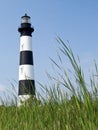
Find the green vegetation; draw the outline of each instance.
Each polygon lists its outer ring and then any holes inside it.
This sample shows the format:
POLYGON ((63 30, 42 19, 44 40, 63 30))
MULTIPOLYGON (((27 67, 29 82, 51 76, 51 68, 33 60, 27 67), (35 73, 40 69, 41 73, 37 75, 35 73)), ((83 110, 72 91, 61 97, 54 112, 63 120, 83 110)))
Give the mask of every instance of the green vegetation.
MULTIPOLYGON (((41 86, 47 95, 47 98, 45 98, 41 95, 38 95, 39 99, 33 99, 33 105, 32 102, 32 98, 31 98, 23 105, 19 107, 14 106, 1 106, 0 109, 0 130, 98 130, 98 82, 96 82, 94 77, 93 74, 89 78, 89 83, 85 81, 85 79, 82 68, 81 68, 79 59, 78 57, 77 61, 70 47, 66 46, 66 45, 58 36, 57 40, 59 44, 60 55, 61 54, 63 54, 63 59, 65 56, 65 59, 68 58, 72 68, 71 72, 62 66, 63 62, 62 63, 62 58, 58 53, 58 59, 59 64, 58 64, 52 59, 51 59, 55 66, 57 71, 58 76, 55 77, 55 78, 49 75, 48 75, 50 79, 51 83, 51 87, 42 85, 41 86), (70 92, 64 93, 62 90, 62 86, 63 87, 70 92), (52 82, 53 80, 54 82, 53 84, 52 82)), ((98 69, 96 63, 95 64, 95 74, 98 74, 98 69)))

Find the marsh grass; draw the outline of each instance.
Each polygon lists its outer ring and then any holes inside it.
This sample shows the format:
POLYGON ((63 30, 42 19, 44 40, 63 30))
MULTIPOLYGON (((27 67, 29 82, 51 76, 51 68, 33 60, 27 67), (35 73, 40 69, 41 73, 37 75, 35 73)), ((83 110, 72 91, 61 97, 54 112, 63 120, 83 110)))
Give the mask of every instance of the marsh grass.
MULTIPOLYGON (((62 58, 59 54, 58 56, 58 60, 59 60, 61 64, 57 64, 53 59, 51 59, 53 63, 58 69, 58 80, 57 78, 50 75, 49 75, 52 81, 53 79, 55 82, 53 85, 51 82, 51 88, 47 85, 45 86, 41 84, 40 85, 43 90, 47 95, 47 99, 44 98, 43 95, 38 95, 39 98, 35 99, 31 98, 23 105, 19 107, 18 107, 14 105, 10 106, 6 106, 2 105, 0 108, 0 130, 97 130, 98 128, 98 84, 95 80, 93 75, 89 77, 89 86, 88 84, 85 80, 85 79, 82 68, 81 69, 79 58, 76 61, 76 59, 71 48, 64 43, 61 38, 58 37, 57 40, 59 44, 59 49, 61 54, 68 58, 69 61, 72 66, 72 76, 69 75, 68 70, 65 69, 67 68, 62 68, 61 66, 62 62, 62 58), (62 91, 62 86, 70 91, 70 99, 67 92, 62 91), (91 89, 88 89, 88 85, 89 87, 91 89)), ((96 64, 95 62, 95 66, 96 74, 98 74, 98 69, 96 64)))

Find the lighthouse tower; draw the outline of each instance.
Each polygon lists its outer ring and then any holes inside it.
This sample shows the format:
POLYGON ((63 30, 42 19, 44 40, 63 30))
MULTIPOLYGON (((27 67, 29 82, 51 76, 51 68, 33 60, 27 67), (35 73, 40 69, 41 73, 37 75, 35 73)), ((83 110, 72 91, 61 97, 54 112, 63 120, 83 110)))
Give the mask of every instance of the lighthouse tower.
POLYGON ((19 79, 18 94, 20 100, 23 101, 29 98, 31 94, 32 95, 35 95, 35 88, 34 73, 34 66, 33 59, 32 44, 32 32, 34 32, 34 28, 32 27, 31 26, 30 19, 29 15, 28 17, 26 13, 25 15, 21 17, 21 25, 18 29, 18 31, 20 34, 20 56, 19 71, 19 79))

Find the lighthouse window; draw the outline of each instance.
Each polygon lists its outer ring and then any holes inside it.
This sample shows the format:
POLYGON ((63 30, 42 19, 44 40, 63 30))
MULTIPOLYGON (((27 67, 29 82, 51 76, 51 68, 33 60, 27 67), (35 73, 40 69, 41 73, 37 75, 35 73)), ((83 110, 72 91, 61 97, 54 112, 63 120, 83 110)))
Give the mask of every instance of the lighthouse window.
POLYGON ((22 46, 22 50, 24 46, 24 45, 23 43, 22 46))
POLYGON ((23 67, 21 67, 21 74, 23 74, 23 67))

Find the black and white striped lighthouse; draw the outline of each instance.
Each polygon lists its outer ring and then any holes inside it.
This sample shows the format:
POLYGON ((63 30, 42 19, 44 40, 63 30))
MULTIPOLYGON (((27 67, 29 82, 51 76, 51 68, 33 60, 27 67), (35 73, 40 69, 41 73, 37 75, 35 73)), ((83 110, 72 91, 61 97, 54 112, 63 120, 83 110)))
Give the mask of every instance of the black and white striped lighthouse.
POLYGON ((28 17, 26 13, 25 15, 21 17, 21 25, 18 29, 18 30, 20 33, 20 56, 19 71, 19 84, 18 95, 20 99, 24 101, 25 100, 29 98, 31 94, 32 95, 35 95, 35 87, 34 72, 33 54, 32 49, 32 32, 34 32, 34 28, 32 27, 31 26, 30 19, 29 15, 28 17))

